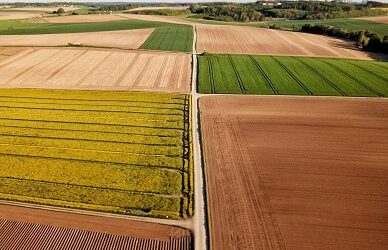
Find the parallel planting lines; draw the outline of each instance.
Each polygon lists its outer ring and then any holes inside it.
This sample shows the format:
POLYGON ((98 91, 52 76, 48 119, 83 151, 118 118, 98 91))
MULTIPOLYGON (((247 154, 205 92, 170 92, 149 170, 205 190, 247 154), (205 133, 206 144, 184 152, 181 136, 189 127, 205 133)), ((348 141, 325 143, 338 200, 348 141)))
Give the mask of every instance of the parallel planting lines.
POLYGON ((126 249, 141 250, 145 249, 166 250, 185 250, 191 248, 191 237, 186 235, 178 236, 170 236, 168 240, 146 239, 122 235, 97 232, 69 228, 59 227, 48 225, 44 225, 0 219, 0 245, 6 249, 18 249, 22 250, 43 249, 99 249, 122 250, 126 249))
POLYGON ((203 93, 234 94, 262 94, 266 95, 270 94, 293 95, 321 95, 362 96, 381 97, 388 96, 388 85, 386 84, 388 77, 388 71, 382 69, 387 67, 388 63, 384 62, 361 61, 357 60, 320 58, 272 56, 233 55, 211 54, 206 54, 198 57, 199 65, 199 75, 198 79, 199 91, 203 93), (365 73, 359 73, 361 68, 365 73))
POLYGON ((190 97, 185 95, 113 92, 27 90, 14 90, 4 89, 0 98, 0 159, 8 168, 0 168, 0 177, 4 180, 0 186, 0 198, 11 200, 129 214, 159 217, 180 218, 192 216, 192 194, 190 112, 190 97))

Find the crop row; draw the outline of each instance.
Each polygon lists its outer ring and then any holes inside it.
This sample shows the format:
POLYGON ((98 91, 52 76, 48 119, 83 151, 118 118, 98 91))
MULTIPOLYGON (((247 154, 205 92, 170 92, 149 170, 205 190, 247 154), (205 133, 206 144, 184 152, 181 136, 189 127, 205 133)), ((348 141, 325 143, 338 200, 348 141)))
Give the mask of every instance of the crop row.
POLYGON ((18 92, 13 90, 5 90, 0 97, 0 163, 0 178, 5 181, 0 183, 0 198, 97 210, 155 216, 184 217, 190 214, 192 201, 191 145, 189 97, 185 95, 144 93, 145 102, 141 103, 142 93, 107 92, 107 96, 95 91, 22 90, 18 92), (158 202, 166 205, 161 206, 158 202))
POLYGON ((158 195, 142 193, 134 193, 126 191, 121 191, 109 189, 77 186, 73 186, 66 184, 43 182, 19 179, 11 178, 0 178, 0 198, 5 199, 44 204, 47 205, 62 206, 93 210, 133 214, 138 214, 152 216, 164 216, 179 217, 180 201, 179 197, 158 195))
POLYGON ((387 82, 388 76, 388 63, 341 59, 270 56, 218 55, 204 55, 199 57, 199 91, 203 93, 267 94, 302 95, 332 95, 355 96, 388 96, 388 86, 387 82))

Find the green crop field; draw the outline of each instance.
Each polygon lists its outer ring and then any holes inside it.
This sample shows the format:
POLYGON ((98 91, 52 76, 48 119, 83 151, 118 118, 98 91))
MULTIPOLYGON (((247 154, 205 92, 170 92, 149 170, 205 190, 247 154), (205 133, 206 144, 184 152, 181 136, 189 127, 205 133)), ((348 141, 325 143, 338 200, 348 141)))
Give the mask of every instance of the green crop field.
POLYGON ((288 20, 270 21, 253 25, 261 27, 267 25, 274 24, 278 25, 281 29, 300 29, 304 24, 325 25, 329 25, 339 27, 345 29, 349 31, 353 31, 366 30, 378 34, 383 35, 388 35, 388 24, 378 23, 364 20, 354 19, 326 19, 324 20, 288 20))
POLYGON ((341 59, 297 57, 275 56, 220 55, 207 55, 198 56, 199 64, 199 92, 204 93, 260 94, 301 95, 346 96, 373 96, 384 97, 388 96, 388 63, 384 62, 341 59))
POLYGON ((192 51, 193 31, 192 27, 188 25, 178 24, 173 24, 157 22, 135 20, 115 21, 111 22, 91 23, 60 24, 48 23, 29 23, 25 21, 15 20, 4 20, 0 22, 0 35, 22 35, 45 34, 70 33, 107 31, 112 31, 136 29, 155 28, 155 30, 142 46, 142 49, 173 51, 188 52, 192 51))
POLYGON ((1 89, 0 96, 0 181, 0 199, 10 200, 118 213, 159 217, 184 218, 192 215, 192 184, 190 114, 189 95, 127 92, 71 91, 55 90, 1 89))

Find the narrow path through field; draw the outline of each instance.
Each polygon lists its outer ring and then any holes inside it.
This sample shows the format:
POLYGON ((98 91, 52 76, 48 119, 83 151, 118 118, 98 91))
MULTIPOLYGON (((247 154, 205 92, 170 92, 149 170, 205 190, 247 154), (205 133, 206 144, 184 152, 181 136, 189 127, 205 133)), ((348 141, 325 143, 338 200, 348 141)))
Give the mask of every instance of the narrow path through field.
POLYGON ((208 235, 207 231, 206 214, 205 198, 206 189, 204 181, 204 171, 202 163, 201 147, 200 142, 200 132, 198 112, 198 100, 200 95, 197 92, 197 66, 198 68, 197 62, 196 43, 197 39, 196 32, 196 27, 197 26, 193 25, 194 33, 193 41, 192 64, 192 84, 191 88, 192 100, 192 123, 193 143, 193 147, 194 179, 194 185, 195 189, 194 198, 195 199, 194 206, 195 208, 193 220, 194 222, 194 243, 195 249, 205 250, 208 249, 208 235))

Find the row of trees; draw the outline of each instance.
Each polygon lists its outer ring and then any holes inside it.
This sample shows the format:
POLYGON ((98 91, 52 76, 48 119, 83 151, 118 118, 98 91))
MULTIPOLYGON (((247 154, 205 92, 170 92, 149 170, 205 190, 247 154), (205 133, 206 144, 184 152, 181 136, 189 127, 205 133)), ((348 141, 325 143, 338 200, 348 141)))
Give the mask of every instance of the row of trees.
POLYGON ((254 3, 239 4, 223 3, 208 3, 205 5, 194 4, 190 6, 190 11, 202 18, 208 19, 228 21, 240 21, 244 22, 249 21, 261 21, 267 18, 279 18, 298 19, 302 20, 309 19, 322 19, 345 18, 365 16, 373 16, 386 14, 386 10, 371 8, 367 5, 357 5, 352 3, 330 2, 301 1, 293 2, 283 1, 285 2, 270 2, 272 3, 258 1, 254 3))
POLYGON ((337 37, 348 39, 350 39, 356 42, 358 46, 362 47, 364 50, 374 52, 388 53, 388 36, 383 37, 377 34, 366 31, 352 31, 350 32, 342 28, 332 26, 328 25, 318 25, 306 24, 302 26, 301 31, 309 33, 320 34, 337 37))

